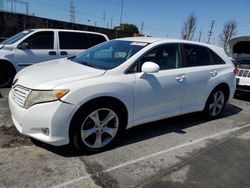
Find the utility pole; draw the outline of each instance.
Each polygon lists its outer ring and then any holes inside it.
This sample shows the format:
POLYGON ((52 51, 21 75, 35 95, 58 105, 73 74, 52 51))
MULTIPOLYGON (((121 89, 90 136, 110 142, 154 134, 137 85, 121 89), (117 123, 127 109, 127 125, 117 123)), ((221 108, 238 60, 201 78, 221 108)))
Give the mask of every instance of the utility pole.
POLYGON ((121 0, 121 8, 120 21, 120 26, 122 24, 123 14, 124 4, 124 0, 121 0))
POLYGON ((202 31, 200 30, 198 39, 199 43, 201 41, 202 31))
POLYGON ((113 24, 113 16, 111 16, 111 23, 110 21, 111 25, 110 27, 112 30, 113 24))
POLYGON ((71 23, 75 23, 75 14, 76 12, 75 7, 73 1, 71 1, 70 4, 70 11, 69 9, 70 21, 71 23))
POLYGON ((212 35, 213 31, 214 23, 215 25, 215 20, 212 20, 210 30, 208 33, 208 39, 207 43, 210 43, 210 39, 212 35))
POLYGON ((140 32, 142 35, 144 27, 144 22, 143 21, 141 25, 140 32))
POLYGON ((103 28, 105 28, 106 16, 106 11, 104 11, 103 14, 103 28))

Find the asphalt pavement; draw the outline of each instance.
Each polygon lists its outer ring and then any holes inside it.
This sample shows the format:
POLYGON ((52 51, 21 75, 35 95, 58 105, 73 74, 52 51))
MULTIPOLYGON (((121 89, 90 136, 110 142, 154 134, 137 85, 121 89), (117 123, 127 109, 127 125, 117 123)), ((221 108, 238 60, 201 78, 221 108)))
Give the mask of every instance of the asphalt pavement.
POLYGON ((117 187, 168 187, 172 188, 185 187, 209 187, 250 188, 250 103, 249 96, 237 96, 227 105, 221 118, 210 121, 203 119, 200 113, 195 113, 142 125, 126 131, 123 136, 115 147, 107 151, 92 155, 82 155, 78 153, 69 146, 55 147, 37 142, 35 144, 28 138, 19 134, 13 125, 10 116, 7 99, 8 89, 1 89, 0 104, 0 187, 104 187, 108 188, 117 187))

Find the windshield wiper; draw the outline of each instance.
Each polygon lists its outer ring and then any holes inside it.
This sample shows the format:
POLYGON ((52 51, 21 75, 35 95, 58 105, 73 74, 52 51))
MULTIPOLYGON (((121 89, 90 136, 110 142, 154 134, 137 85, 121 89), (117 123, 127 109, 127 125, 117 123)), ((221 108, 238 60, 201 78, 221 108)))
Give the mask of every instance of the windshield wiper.
POLYGON ((100 68, 87 62, 81 61, 79 62, 77 63, 79 63, 83 65, 84 65, 94 68, 100 69, 100 68))

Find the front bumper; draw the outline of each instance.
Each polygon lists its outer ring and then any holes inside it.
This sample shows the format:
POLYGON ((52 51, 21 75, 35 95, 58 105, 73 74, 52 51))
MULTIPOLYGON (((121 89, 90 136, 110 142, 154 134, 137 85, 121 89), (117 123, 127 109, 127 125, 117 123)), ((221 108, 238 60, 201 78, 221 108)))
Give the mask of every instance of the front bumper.
POLYGON ((12 97, 11 90, 9 94, 9 105, 13 121, 18 131, 22 134, 55 146, 65 145, 69 143, 69 130, 70 122, 77 108, 75 105, 66 103, 59 101, 44 103, 35 105, 27 109, 23 108, 16 104, 12 97), (43 134, 42 128, 49 128, 49 135, 43 134))
POLYGON ((239 92, 243 92, 250 93, 250 78, 242 77, 237 77, 236 80, 236 91, 239 92))

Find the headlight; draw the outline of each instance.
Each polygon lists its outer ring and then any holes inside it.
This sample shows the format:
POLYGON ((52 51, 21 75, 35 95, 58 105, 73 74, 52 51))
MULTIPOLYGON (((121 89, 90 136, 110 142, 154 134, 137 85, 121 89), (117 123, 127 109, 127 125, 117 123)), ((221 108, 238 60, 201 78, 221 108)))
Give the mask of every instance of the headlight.
POLYGON ((66 89, 59 89, 57 90, 32 90, 27 99, 25 103, 25 108, 28 108, 36 104, 41 103, 54 101, 58 100, 64 96, 70 91, 66 89))

